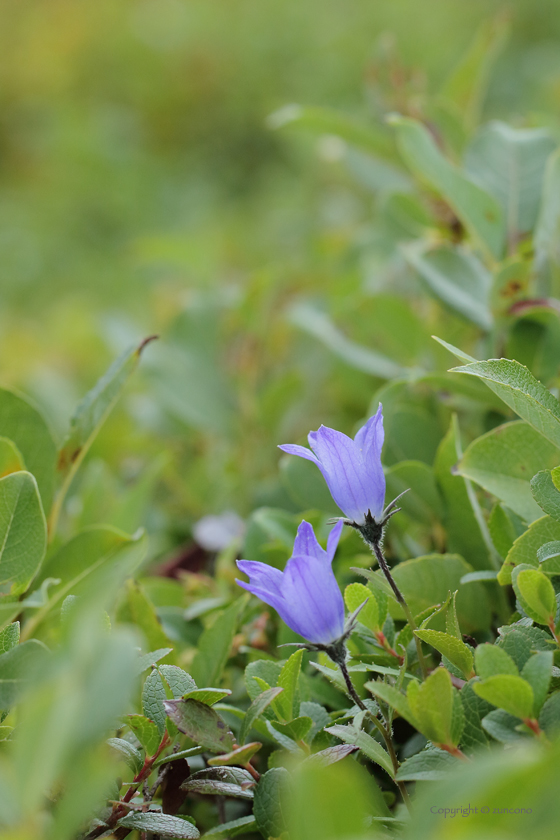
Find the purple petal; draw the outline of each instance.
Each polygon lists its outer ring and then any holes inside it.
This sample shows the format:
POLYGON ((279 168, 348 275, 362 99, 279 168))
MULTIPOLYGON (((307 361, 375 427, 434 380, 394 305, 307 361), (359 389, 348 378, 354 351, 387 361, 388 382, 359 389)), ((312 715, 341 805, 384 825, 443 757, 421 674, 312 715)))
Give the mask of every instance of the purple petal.
POLYGON ((327 552, 319 545, 312 526, 304 520, 298 528, 297 535, 294 544, 293 555, 308 556, 313 556, 320 560, 327 559, 327 552))
POLYGON ((289 560, 284 573, 283 590, 283 606, 280 615, 290 627, 312 643, 328 644, 341 636, 344 631, 344 605, 342 596, 330 565, 314 557, 295 556, 289 560))
POLYGON ((291 444, 284 445, 280 445, 277 447, 286 453, 302 457, 315 463, 320 466, 318 458, 314 455, 312 451, 303 446, 291 444))
POLYGON ((264 563, 255 561, 239 560, 237 563, 238 568, 250 578, 249 583, 244 582, 236 579, 236 582, 243 588, 251 592, 255 595, 278 611, 279 606, 282 600, 283 573, 277 569, 264 563))
POLYGON ((370 509, 374 516, 378 513, 377 492, 376 486, 370 479, 365 468, 359 449, 352 439, 340 432, 321 426, 317 432, 310 433, 309 437, 310 443, 321 463, 323 473, 333 499, 348 518, 359 524, 364 523, 365 515, 370 509))
POLYGON ((363 460, 367 464, 370 459, 380 459, 384 438, 383 418, 382 411, 382 406, 380 403, 376 414, 368 420, 364 426, 358 431, 355 437, 355 442, 362 453, 363 460))
POLYGON ((327 543, 327 558, 331 564, 335 555, 344 524, 342 520, 339 520, 330 532, 327 543))

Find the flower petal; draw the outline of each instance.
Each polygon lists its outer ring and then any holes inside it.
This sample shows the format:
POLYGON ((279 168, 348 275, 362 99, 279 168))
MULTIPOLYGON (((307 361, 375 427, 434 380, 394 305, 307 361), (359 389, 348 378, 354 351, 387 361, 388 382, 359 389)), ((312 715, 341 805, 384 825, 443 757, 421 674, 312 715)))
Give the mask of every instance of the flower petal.
POLYGON ((377 497, 376 489, 366 472, 359 449, 351 438, 335 430, 321 426, 319 431, 309 433, 309 441, 321 463, 323 473, 334 501, 347 517, 359 524, 364 522, 366 514, 373 504, 372 496, 377 497))
POLYGON ((303 446, 292 444, 288 444, 284 445, 280 445, 277 447, 288 454, 296 455, 302 457, 315 463, 320 466, 319 460, 312 451, 303 446))
POLYGON ((384 438, 383 418, 382 411, 382 405, 379 404, 378 410, 357 433, 354 440, 361 452, 364 462, 367 463, 370 458, 380 459, 384 438))
POLYGON ((278 607, 282 600, 282 593, 283 573, 276 568, 257 561, 238 560, 237 567, 251 579, 248 583, 236 579, 236 582, 243 588, 251 592, 278 611, 278 607))
POLYGON ((337 549, 339 540, 345 523, 340 519, 330 531, 327 543, 327 556, 330 563, 332 563, 334 557, 337 549))
POLYGON ((327 559, 327 552, 319 545, 312 526, 303 520, 298 529, 296 538, 294 544, 293 555, 309 556, 313 556, 320 560, 327 559))
POLYGON ((314 557, 295 556, 289 560, 284 573, 283 590, 283 610, 280 614, 289 626, 312 643, 321 644, 328 644, 339 638, 344 633, 344 605, 342 596, 330 565, 314 557))

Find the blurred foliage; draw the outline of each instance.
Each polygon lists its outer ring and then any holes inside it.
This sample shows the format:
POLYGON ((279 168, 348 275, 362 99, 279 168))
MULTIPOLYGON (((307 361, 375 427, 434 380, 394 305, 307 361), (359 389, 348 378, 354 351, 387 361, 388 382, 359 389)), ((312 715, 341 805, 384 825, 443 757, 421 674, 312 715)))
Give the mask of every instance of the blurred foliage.
POLYGON ((498 2, 365 3, 148 0, 86 3, 3 0, 0 60, 0 345, 2 352, 0 416, 0 831, 6 840, 115 836, 313 838, 552 837, 559 817, 552 778, 560 716, 557 602, 560 545, 559 266, 560 25, 553 0, 498 2), (276 646, 298 638, 234 585, 236 556, 284 567, 303 515, 324 539, 335 508, 314 465, 278 455, 276 444, 300 440, 321 422, 350 433, 383 402, 386 436, 383 458, 390 498, 410 488, 388 530, 385 549, 418 622, 432 675, 421 683, 412 632, 354 532, 344 535, 334 564, 350 608, 366 583, 374 601, 351 641, 351 673, 370 708, 396 734, 398 770, 368 720, 346 697, 341 679, 322 655, 281 657, 276 646), (405 783, 414 795, 416 816, 410 821, 398 795, 405 783), (491 808, 462 819, 444 813, 468 805, 491 808))

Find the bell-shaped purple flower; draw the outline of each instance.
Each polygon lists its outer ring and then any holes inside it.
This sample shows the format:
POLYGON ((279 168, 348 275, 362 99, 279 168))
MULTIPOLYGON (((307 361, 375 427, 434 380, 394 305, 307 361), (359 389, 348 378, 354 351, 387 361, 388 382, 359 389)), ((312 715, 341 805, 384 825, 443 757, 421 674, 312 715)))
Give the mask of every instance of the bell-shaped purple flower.
POLYGON ((282 619, 292 630, 314 644, 330 645, 344 635, 344 602, 331 566, 343 525, 342 521, 337 523, 329 534, 326 552, 319 544, 311 525, 305 521, 299 526, 293 552, 283 572, 264 563, 244 560, 237 561, 238 568, 251 578, 248 584, 237 579, 238 584, 258 597, 276 610, 282 619))
POLYGON ((312 451, 302 446, 289 444, 279 446, 284 452, 302 457, 314 462, 322 472, 334 501, 345 514, 347 518, 358 525, 364 525, 368 513, 378 522, 383 516, 386 484, 380 458, 384 437, 382 409, 381 403, 377 412, 357 433, 353 440, 341 432, 322 426, 315 432, 310 432, 308 439, 312 451))

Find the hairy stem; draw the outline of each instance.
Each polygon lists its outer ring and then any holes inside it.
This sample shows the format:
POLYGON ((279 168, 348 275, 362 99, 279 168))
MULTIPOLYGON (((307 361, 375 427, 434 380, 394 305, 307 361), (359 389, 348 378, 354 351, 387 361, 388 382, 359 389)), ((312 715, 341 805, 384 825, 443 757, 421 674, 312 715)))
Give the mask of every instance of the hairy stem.
MULTIPOLYGON (((366 712, 368 716, 380 732, 383 738, 393 766, 395 776, 399 767, 399 763, 396 754, 390 728, 383 725, 372 712, 369 711, 357 693, 352 681, 345 661, 341 659, 336 662, 340 669, 350 695, 352 699, 361 710, 366 712)), ((410 812, 411 804, 408 792, 403 782, 396 782, 404 802, 410 812)))
POLYGON ((397 600, 401 607, 410 626, 414 636, 419 664, 424 678, 426 679, 428 672, 421 646, 421 642, 414 632, 417 628, 411 611, 405 599, 397 585, 391 573, 386 561, 379 540, 369 543, 375 555, 380 568, 384 574, 394 593, 397 600))

